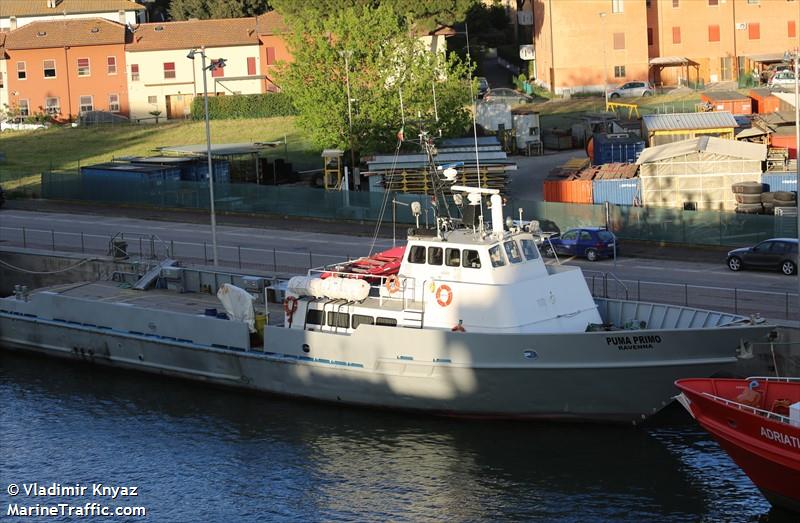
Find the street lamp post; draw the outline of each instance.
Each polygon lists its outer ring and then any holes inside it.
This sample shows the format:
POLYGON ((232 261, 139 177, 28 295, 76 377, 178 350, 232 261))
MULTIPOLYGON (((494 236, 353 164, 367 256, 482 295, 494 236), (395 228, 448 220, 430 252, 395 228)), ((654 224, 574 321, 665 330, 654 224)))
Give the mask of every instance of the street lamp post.
POLYGON ((607 12, 600 12, 599 15, 600 16, 603 30, 603 58, 604 80, 604 96, 606 107, 605 109, 608 110, 608 77, 607 58, 606 54, 607 42, 606 20, 607 12))
POLYGON ((351 170, 355 170, 355 157, 353 145, 352 110, 352 101, 349 77, 349 63, 348 59, 352 56, 352 50, 340 50, 338 54, 344 58, 346 71, 347 106, 348 110, 349 138, 348 140, 351 156, 351 170))
POLYGON ((225 59, 219 59, 213 62, 209 65, 206 64, 207 58, 202 46, 200 50, 194 49, 190 50, 186 57, 194 61, 195 54, 200 54, 202 59, 205 126, 207 151, 208 171, 210 204, 213 263, 215 267, 219 265, 216 233, 215 201, 214 190, 214 185, 213 166, 211 148, 210 123, 208 105, 207 76, 207 71, 225 67, 225 59))

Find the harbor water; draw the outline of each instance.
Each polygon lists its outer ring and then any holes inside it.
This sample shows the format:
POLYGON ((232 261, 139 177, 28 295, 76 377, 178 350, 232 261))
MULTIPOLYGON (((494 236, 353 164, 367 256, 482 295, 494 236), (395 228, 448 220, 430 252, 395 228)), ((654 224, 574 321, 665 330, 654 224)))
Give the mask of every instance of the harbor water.
MULTIPOLYGON (((791 516, 774 510, 713 440, 679 409, 671 407, 643 427, 466 421, 326 405, 219 389, 150 375, 12 353, 0 349, 0 520, 7 516, 10 505, 101 503, 106 506, 144 506, 146 517, 110 518, 106 520, 175 522, 198 521, 569 521, 694 522, 747 521, 770 522, 795 521, 791 516), (10 496, 10 485, 89 485, 86 496, 10 496), (136 487, 136 496, 91 496, 91 485, 136 487)), ((9 521, 52 521, 105 520, 62 515, 55 517, 10 517, 9 521)))

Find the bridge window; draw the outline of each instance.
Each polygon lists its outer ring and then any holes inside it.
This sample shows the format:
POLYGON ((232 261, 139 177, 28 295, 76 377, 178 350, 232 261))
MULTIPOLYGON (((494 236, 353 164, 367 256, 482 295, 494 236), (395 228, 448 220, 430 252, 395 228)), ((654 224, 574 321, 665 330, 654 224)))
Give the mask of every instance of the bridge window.
POLYGON ((451 248, 447 248, 445 252, 446 254, 446 265, 452 267, 459 267, 460 265, 461 254, 460 249, 451 248))
POLYGON ((442 248, 438 247, 429 247, 428 250, 428 264, 433 265, 442 265, 443 261, 443 252, 442 248))
POLYGON ((519 263, 522 261, 522 257, 519 251, 519 249, 514 241, 505 241, 504 244, 504 248, 507 256, 511 263, 519 263))
POLYGON ((416 246, 412 246, 409 254, 408 261, 411 263, 420 264, 424 264, 426 260, 426 248, 423 246, 414 245, 416 246))
POLYGON ((522 252, 527 260, 534 260, 539 258, 538 250, 536 249, 534 241, 529 239, 521 239, 520 242, 522 252))
POLYGON ((308 309, 306 316, 306 323, 312 325, 323 325, 324 321, 324 315, 322 311, 314 309, 308 309))
POLYGON ((370 325, 374 325, 376 320, 371 316, 356 314, 352 314, 352 328, 355 329, 360 325, 365 324, 370 325))
POLYGON ((493 267, 497 268, 505 265, 505 261, 502 254, 500 245, 498 244, 489 249, 490 259, 493 267))
POLYGON ((480 268, 481 264, 479 254, 477 250, 463 250, 463 266, 469 268, 480 268))
POLYGON ((378 317, 376 318, 376 322, 375 324, 379 326, 389 326, 393 327, 397 326, 397 320, 393 318, 378 317))
POLYGON ((328 312, 327 325, 333 327, 348 329, 350 322, 349 314, 345 313, 333 312, 328 312))

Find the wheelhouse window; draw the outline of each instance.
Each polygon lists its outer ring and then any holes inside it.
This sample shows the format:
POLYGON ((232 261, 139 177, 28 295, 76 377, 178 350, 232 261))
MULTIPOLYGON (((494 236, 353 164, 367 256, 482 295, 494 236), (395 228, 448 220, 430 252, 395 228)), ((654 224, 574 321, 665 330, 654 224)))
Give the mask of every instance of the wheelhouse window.
POLYGON ((408 259, 409 263, 420 264, 424 264, 426 261, 426 248, 423 246, 416 245, 411 247, 408 259))
POLYGON ((464 250, 462 258, 463 261, 462 266, 468 268, 481 268, 481 263, 479 253, 477 250, 464 250))
POLYGON ((345 313, 333 312, 328 312, 327 322, 327 326, 347 329, 350 323, 350 319, 349 314, 345 313))
POLYGON ((56 71, 55 60, 43 60, 43 74, 45 78, 56 78, 56 71))
POLYGON ((78 76, 90 76, 90 62, 89 58, 77 58, 77 72, 78 76))
POLYGON ((538 250, 536 249, 535 242, 529 239, 521 239, 520 242, 521 249, 523 254, 527 260, 534 260, 539 258, 538 250))
POLYGON ((508 258, 511 263, 518 263, 522 262, 522 257, 520 253, 519 249, 514 241, 504 241, 504 247, 506 254, 508 258))
POLYGON ((364 324, 369 325, 375 325, 375 319, 371 316, 356 314, 352 314, 352 328, 355 329, 359 326, 364 324))
POLYGON ((428 265, 442 265, 443 261, 443 252, 442 248, 438 247, 430 247, 428 250, 428 265))
POLYGON ((506 263, 503 257, 501 248, 502 247, 498 244, 489 249, 489 253, 492 266, 496 268, 504 266, 506 263))
POLYGON ((314 309, 308 309, 306 316, 306 324, 313 325, 323 325, 324 321, 324 315, 322 311, 314 309))
POLYGON ((445 255, 446 265, 452 267, 459 267, 461 264, 461 254, 460 249, 452 248, 447 248, 445 251, 445 255))
POLYGON ((389 326, 393 327, 397 326, 397 320, 393 318, 378 317, 376 318, 376 322, 375 324, 379 326, 389 326))

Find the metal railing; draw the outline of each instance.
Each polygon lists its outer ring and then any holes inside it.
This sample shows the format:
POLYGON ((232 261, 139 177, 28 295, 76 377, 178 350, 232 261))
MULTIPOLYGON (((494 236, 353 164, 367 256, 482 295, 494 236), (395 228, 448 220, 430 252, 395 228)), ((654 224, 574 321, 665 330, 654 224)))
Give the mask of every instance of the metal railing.
MULTIPOLYGON (((738 314, 758 314, 767 318, 790 320, 800 318, 800 305, 797 293, 721 287, 622 279, 611 273, 582 270, 593 297, 620 298, 687 306, 738 314)), ((236 245, 220 244, 218 248, 221 265, 283 274, 302 274, 320 265, 327 266, 351 260, 359 256, 326 254, 307 251, 292 251, 236 245)), ((25 248, 88 254, 107 254, 112 235, 94 234, 19 227, 0 227, 0 244, 20 245, 25 248)), ((160 243, 171 258, 211 264, 210 242, 151 240, 151 235, 126 233, 127 238, 135 238, 126 245, 128 254, 144 260, 152 256, 160 243)))
POLYGON ((638 301, 649 301, 728 312, 736 314, 758 314, 767 318, 793 320, 800 318, 800 303, 798 303, 798 294, 787 291, 781 292, 740 288, 733 288, 675 283, 620 279, 613 274, 583 269, 584 275, 593 296, 597 297, 621 299, 632 299, 638 301))

